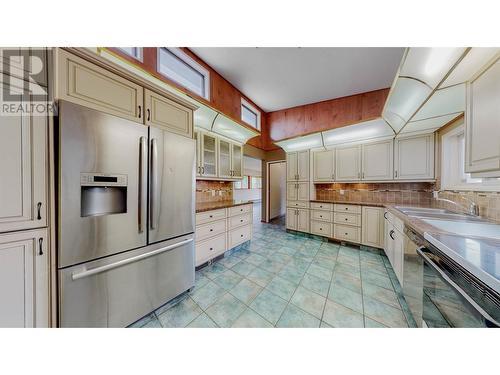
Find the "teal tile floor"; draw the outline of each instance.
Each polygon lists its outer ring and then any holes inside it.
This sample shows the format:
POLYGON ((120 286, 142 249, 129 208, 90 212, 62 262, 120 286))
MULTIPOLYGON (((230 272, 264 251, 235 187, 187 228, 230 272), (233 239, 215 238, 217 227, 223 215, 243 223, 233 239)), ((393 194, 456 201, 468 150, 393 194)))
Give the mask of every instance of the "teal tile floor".
POLYGON ((263 328, 280 327, 370 327, 404 327, 413 326, 400 286, 386 256, 376 249, 344 245, 325 241, 319 238, 309 238, 297 233, 286 233, 282 219, 269 224, 255 222, 253 240, 233 250, 223 258, 197 271, 195 285, 192 291, 183 294, 132 325, 132 327, 156 328, 187 327, 209 328, 222 327, 259 327, 263 328))

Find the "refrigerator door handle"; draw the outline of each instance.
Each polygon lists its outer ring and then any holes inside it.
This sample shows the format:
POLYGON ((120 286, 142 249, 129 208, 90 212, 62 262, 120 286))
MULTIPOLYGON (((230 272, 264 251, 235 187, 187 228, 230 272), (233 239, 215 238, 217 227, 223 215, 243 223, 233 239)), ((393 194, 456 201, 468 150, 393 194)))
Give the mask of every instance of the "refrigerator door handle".
POLYGON ((180 247, 193 241, 194 239, 190 238, 171 245, 129 258, 125 259, 106 265, 98 267, 78 273, 72 273, 71 277, 73 281, 91 276, 97 274, 119 267, 156 255, 160 254, 173 249, 180 247))
POLYGON ((143 219, 142 215, 144 200, 144 186, 145 188, 144 179, 144 162, 146 159, 145 153, 146 151, 146 137, 140 137, 139 150, 139 175, 138 198, 138 232, 141 233, 144 231, 143 226, 143 219))
POLYGON ((156 221, 156 202, 157 188, 158 178, 157 167, 158 161, 157 140, 152 138, 151 143, 151 164, 150 168, 151 178, 151 185, 150 208, 150 225, 151 229, 156 229, 157 226, 156 221))

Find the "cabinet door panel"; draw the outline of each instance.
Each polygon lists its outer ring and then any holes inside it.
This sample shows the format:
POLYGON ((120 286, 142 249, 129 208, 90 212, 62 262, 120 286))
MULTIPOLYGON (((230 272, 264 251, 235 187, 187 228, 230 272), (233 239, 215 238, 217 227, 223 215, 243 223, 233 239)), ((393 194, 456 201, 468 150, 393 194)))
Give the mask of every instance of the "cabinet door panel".
POLYGON ((49 297, 48 274, 49 265, 48 258, 47 233, 45 229, 40 230, 0 235, 0 299, 2 306, 0 313, 0 327, 49 327, 49 297))
POLYGON ((300 182, 298 183, 297 184, 297 200, 302 201, 309 201, 309 183, 307 182, 300 182))
POLYGON ((297 209, 287 208, 286 213, 286 228, 289 229, 296 230, 297 228, 297 209))
POLYGON ((145 94, 146 112, 145 119, 147 125, 153 125, 178 134, 191 138, 193 131, 193 114, 192 110, 181 105, 161 95, 146 89, 145 94))
POLYGON ((337 148, 335 151, 335 161, 336 181, 346 181, 359 180, 361 176, 360 147, 361 146, 354 146, 352 147, 347 147, 337 148))
POLYGON ((298 197, 298 193, 297 184, 296 182, 287 182, 287 200, 292 201, 296 201, 298 197))
POLYGON ((328 150, 326 151, 319 151, 313 153, 313 180, 316 182, 328 182, 334 180, 334 150, 328 150))
POLYGON ((287 181, 296 181, 297 179, 297 154, 296 152, 294 153, 287 153, 286 159, 287 163, 287 181))
POLYGON ((196 141, 196 176, 200 176, 201 174, 201 164, 200 145, 201 136, 200 132, 196 131, 194 133, 194 138, 196 141))
POLYGON ((309 181, 309 151, 307 150, 303 151, 297 152, 297 170, 298 180, 301 181, 309 181))
POLYGON ((202 132, 201 137, 201 155, 202 159, 201 170, 201 175, 208 177, 217 177, 217 139, 213 136, 202 132))
MULTIPOLYGON (((33 116, 26 113, 14 116, 3 116, 0 130, 0 232, 41 227, 46 226, 47 158, 47 118, 43 116, 33 116)), ((23 91, 21 82, 10 82, 6 88, 7 82, 0 81, 0 89, 8 89, 13 93, 22 95, 22 102, 30 106, 29 91, 23 91)))
POLYGON ((368 207, 364 206, 362 212, 362 244, 369 246, 380 248, 384 248, 384 219, 383 215, 384 209, 377 207, 368 207))
POLYGON ((408 137, 402 138, 397 138, 395 141, 396 154, 395 179, 413 180, 430 179, 434 179, 434 134, 429 135, 408 137))
POLYGON ((243 164, 243 150, 242 146, 241 146, 237 144, 232 144, 232 164, 231 162, 232 168, 232 177, 235 178, 242 178, 243 167, 242 162, 243 164))
POLYGON ((393 178, 393 143, 392 139, 387 141, 364 144, 362 147, 362 179, 367 181, 392 180, 393 178))
POLYGON ((231 178, 231 143, 222 139, 218 139, 218 176, 224 178, 231 178))
POLYGON ((308 233, 309 231, 309 226, 310 222, 309 211, 308 209, 298 209, 297 222, 297 231, 305 232, 308 233))

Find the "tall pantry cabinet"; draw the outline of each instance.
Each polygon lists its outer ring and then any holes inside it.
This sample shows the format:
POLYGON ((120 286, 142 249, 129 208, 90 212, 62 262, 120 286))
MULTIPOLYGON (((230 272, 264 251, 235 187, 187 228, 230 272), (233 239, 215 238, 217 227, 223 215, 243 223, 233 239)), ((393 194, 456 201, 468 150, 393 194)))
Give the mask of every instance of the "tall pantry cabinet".
MULTIPOLYGON (((47 225, 48 207, 48 115, 24 111, 1 114, 0 139, 0 306, 0 327, 49 327, 49 249, 47 225)), ((2 72, 0 72, 0 86, 3 93, 9 91, 16 99, 1 97, 0 109, 14 103, 28 109, 32 103, 31 94, 46 95, 43 91, 47 91, 47 55, 45 50, 22 49, 20 56, 9 56, 9 49, 0 49, 2 72), (31 64, 35 59, 42 59, 43 68, 34 81, 29 75, 31 64)))

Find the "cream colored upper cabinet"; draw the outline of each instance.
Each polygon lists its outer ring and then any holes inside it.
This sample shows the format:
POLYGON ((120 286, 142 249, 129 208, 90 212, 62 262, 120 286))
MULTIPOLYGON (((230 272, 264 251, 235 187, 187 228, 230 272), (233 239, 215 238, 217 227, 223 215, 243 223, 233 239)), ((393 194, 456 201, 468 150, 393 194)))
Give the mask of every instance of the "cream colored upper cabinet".
POLYGON ((361 176, 362 180, 370 181, 393 180, 393 139, 384 141, 364 144, 362 146, 362 171, 361 176))
POLYGON ((434 173, 434 134, 429 134, 425 135, 421 135, 405 137, 400 137, 395 139, 395 163, 394 178, 398 180, 431 180, 435 178, 434 173))
POLYGON ((222 139, 218 139, 218 176, 222 178, 231 178, 231 172, 232 174, 231 165, 231 143, 228 141, 222 139))
POLYGON ((287 200, 292 201, 296 201, 298 196, 298 184, 295 182, 287 182, 287 200))
MULTIPOLYGON (((47 225, 47 165, 48 161, 47 150, 47 117, 25 113, 13 116, 3 116, 1 120, 0 133, 0 232, 4 232, 43 227, 47 225)), ((31 90, 24 91, 22 82, 12 78, 10 82, 4 81, 8 77, 0 76, 0 90, 8 87, 11 93, 19 96, 20 102, 29 106, 31 90)), ((2 98, 1 105, 5 104, 2 98)))
POLYGON ((49 269, 47 235, 46 229, 26 231, 0 235, 0 303, 1 307, 0 316, 0 327, 49 327, 49 269))
POLYGON ((497 56, 496 61, 485 70, 467 84, 467 91, 466 114, 465 118, 466 124, 466 132, 465 136, 466 144, 466 160, 465 171, 471 173, 484 173, 483 176, 488 177, 496 177, 500 176, 500 56, 497 56))
POLYGON ((307 182, 298 182, 297 185, 297 200, 302 201, 309 201, 309 183, 307 182))
POLYGON ((243 148, 240 144, 232 143, 231 158, 231 172, 232 170, 231 177, 234 178, 242 178, 243 172, 243 148))
POLYGON ((201 133, 197 131, 194 131, 194 138, 196 142, 196 177, 201 176, 201 166, 202 168, 201 159, 200 145, 201 141, 201 133))
POLYGON ((358 146, 339 147, 335 149, 335 161, 336 181, 345 181, 360 180, 361 176, 361 146, 357 145, 358 146))
MULTIPOLYGON (((143 97, 144 88, 138 85, 87 61, 58 48, 57 55, 57 98, 62 99, 128 119, 142 123, 144 122, 143 97)), ((157 111, 156 116, 162 119, 166 111, 163 109, 157 111)))
POLYGON ((205 133, 200 133, 200 144, 201 166, 201 176, 206 177, 217 177, 218 170, 217 161, 218 160, 217 153, 217 138, 211 134, 205 133))
POLYGON ((191 138, 193 134, 193 110, 152 91, 145 89, 145 121, 146 125, 150 125, 162 128, 165 130, 191 138))
POLYGON ((383 218, 384 209, 380 207, 376 207, 362 206, 362 244, 368 246, 379 248, 384 248, 384 216, 383 218))
POLYGON ((334 158, 335 154, 334 150, 328 150, 324 151, 316 151, 312 153, 313 157, 313 182, 325 182, 334 181, 335 177, 335 169, 334 158))
POLYGON ((297 179, 297 154, 298 153, 295 152, 291 153, 287 153, 286 157, 287 165, 287 181, 296 181, 297 179))
POLYGON ((309 181, 309 150, 287 153, 287 181, 309 181))

